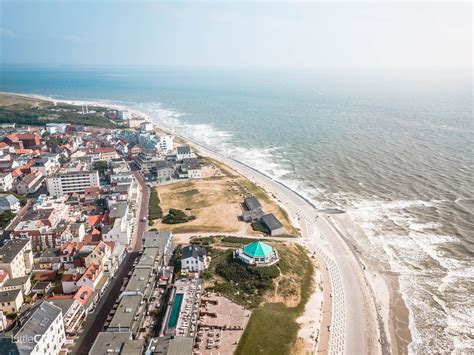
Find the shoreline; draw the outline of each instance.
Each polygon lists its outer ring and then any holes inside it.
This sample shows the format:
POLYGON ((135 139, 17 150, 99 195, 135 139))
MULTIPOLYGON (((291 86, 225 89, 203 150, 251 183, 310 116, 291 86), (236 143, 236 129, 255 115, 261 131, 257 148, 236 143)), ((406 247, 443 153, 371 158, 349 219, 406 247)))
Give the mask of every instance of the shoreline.
MULTIPOLYGON (((398 277, 393 273, 389 275, 373 267, 357 249, 357 239, 349 229, 348 224, 338 215, 327 214, 317 208, 310 200, 281 182, 243 163, 187 138, 156 123, 147 113, 132 107, 112 102, 85 100, 64 100, 38 95, 7 93, 27 97, 56 102, 61 102, 78 105, 87 104, 122 110, 127 110, 149 121, 160 130, 181 139, 194 147, 200 155, 216 159, 263 188, 287 211, 292 222, 300 227, 301 233, 300 243, 307 247, 316 257, 317 262, 328 275, 331 294, 325 295, 323 312, 317 309, 323 316, 323 326, 319 330, 319 339, 328 339, 330 352, 369 353, 407 353, 410 340, 409 313, 399 289, 398 277), (324 327, 327 322, 332 326, 330 332, 324 327), (327 304, 331 305, 329 321, 328 319, 327 304), (374 279, 370 274, 378 275, 374 279)), ((317 351, 324 351, 325 345, 321 341, 317 346, 317 351)), ((308 316, 306 310, 302 317, 308 316)))

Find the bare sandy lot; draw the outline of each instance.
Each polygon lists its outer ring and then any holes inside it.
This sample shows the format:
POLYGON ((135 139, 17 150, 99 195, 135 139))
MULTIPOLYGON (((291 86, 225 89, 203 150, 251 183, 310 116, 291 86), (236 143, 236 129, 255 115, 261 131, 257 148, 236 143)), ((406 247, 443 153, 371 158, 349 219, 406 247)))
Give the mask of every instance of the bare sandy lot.
POLYGON ((241 236, 250 235, 258 235, 261 233, 253 231, 251 225, 238 219, 242 212, 242 204, 244 197, 255 194, 260 201, 266 213, 273 213, 282 222, 289 234, 298 235, 298 231, 292 226, 286 214, 275 201, 268 196, 262 189, 243 177, 225 167, 221 167, 212 162, 206 162, 209 164, 203 169, 206 177, 201 179, 189 180, 156 187, 164 214, 171 208, 175 208, 185 211, 189 215, 197 216, 195 220, 182 224, 170 225, 157 222, 153 227, 163 230, 171 230, 175 233, 197 233, 201 232, 230 233, 241 236))

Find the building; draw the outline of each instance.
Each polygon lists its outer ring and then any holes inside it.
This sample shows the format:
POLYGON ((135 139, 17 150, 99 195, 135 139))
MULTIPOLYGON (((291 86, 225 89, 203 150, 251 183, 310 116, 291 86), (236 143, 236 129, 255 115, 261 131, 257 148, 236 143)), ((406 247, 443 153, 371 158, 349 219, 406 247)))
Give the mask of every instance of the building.
POLYGON ((143 235, 142 244, 144 248, 158 248, 162 257, 162 265, 168 265, 173 253, 173 235, 171 231, 146 231, 143 235))
POLYGON ((15 213, 19 211, 21 207, 20 202, 16 196, 9 194, 7 195, 0 195, 0 213, 2 213, 6 211, 9 211, 15 213))
POLYGON ((187 246, 182 249, 181 262, 181 269, 185 271, 192 272, 201 272, 205 270, 207 266, 206 251, 205 249, 193 244, 187 246))
POLYGON ((63 318, 65 331, 68 336, 75 335, 79 330, 87 314, 85 309, 81 302, 74 298, 58 298, 50 297, 47 301, 61 309, 63 318))
POLYGON ((111 320, 107 329, 107 332, 132 332, 133 335, 138 332, 145 314, 145 303, 142 303, 142 295, 126 295, 121 297, 119 304, 111 320))
POLYGON ((68 129, 69 124, 65 123, 47 123, 46 126, 46 131, 50 133, 51 134, 62 134, 66 133, 67 127, 68 129))
POLYGON ((96 338, 88 355, 109 354, 124 355, 141 354, 143 353, 144 341, 143 339, 135 340, 132 339, 132 332, 100 332, 96 338))
POLYGON ((44 179, 44 177, 43 173, 39 170, 35 170, 30 173, 23 178, 17 185, 16 189, 18 194, 32 194, 38 191, 40 188, 44 179))
POLYGON ((87 164, 75 163, 63 168, 57 173, 52 176, 47 178, 47 183, 48 193, 52 196, 57 196, 77 192, 84 192, 87 188, 100 186, 99 173, 97 170, 93 170, 92 167, 87 164))
POLYGON ((190 146, 182 146, 176 148, 176 155, 177 161, 181 161, 184 159, 189 159, 196 158, 196 155, 192 150, 190 146))
POLYGON ((285 229, 279 220, 272 214, 267 214, 263 216, 262 216, 260 220, 261 223, 268 228, 269 231, 271 236, 276 236, 280 235, 285 234, 285 229))
POLYGON ((16 313, 20 309, 24 302, 23 293, 20 287, 20 289, 9 290, 5 291, 0 291, 0 310, 4 313, 16 313))
POLYGON ((46 301, 42 301, 32 309, 30 315, 18 332, 14 335, 14 339, 18 347, 20 354, 43 355, 58 355, 66 339, 62 312, 60 308, 46 301))
POLYGON ((182 163, 179 167, 178 172, 178 177, 181 178, 198 179, 202 177, 202 172, 201 167, 197 159, 193 158, 186 158, 184 159, 183 159, 182 163))
POLYGON ((6 271, 11 279, 26 276, 31 272, 33 264, 33 256, 31 242, 27 239, 16 239, 14 240, 7 240, 6 242, 0 250, 0 269, 6 271))
POLYGON ((163 160, 159 161, 158 160, 150 170, 151 172, 156 178, 159 182, 162 182, 171 180, 175 174, 176 169, 174 164, 170 162, 163 160))
POLYGON ((146 121, 142 121, 140 124, 140 130, 146 132, 153 131, 154 129, 154 125, 151 123, 146 121))
POLYGON ((274 264, 279 261, 279 257, 277 251, 273 249, 270 245, 260 241, 256 241, 246 245, 242 248, 237 250, 233 253, 235 259, 239 260, 245 264, 253 266, 269 266, 274 264))
POLYGON ((44 157, 39 160, 38 160, 31 166, 31 170, 32 172, 36 171, 40 171, 44 176, 48 176, 55 173, 60 167, 60 164, 57 158, 53 157, 44 157))
POLYGON ((4 173, 0 173, 0 191, 6 192, 11 190, 13 187, 13 180, 14 182, 13 175, 12 176, 11 172, 6 172, 4 173))
POLYGON ((130 120, 131 118, 131 112, 130 112, 126 110, 122 111, 117 111, 117 113, 118 117, 122 120, 130 120))
POLYGON ((244 205, 245 209, 243 212, 242 217, 243 221, 248 222, 255 222, 259 220, 264 214, 263 209, 261 204, 255 196, 249 196, 244 199, 244 205))
POLYGON ((106 225, 102 228, 102 237, 103 241, 108 242, 112 242, 119 243, 124 245, 128 245, 131 239, 131 235, 132 225, 129 214, 129 204, 125 201, 115 202, 110 208, 109 219, 111 223, 106 225))
POLYGON ((107 276, 104 275, 103 268, 99 265, 91 264, 86 270, 86 271, 77 282, 76 285, 77 287, 75 291, 82 286, 86 286, 94 291, 102 291, 107 281, 107 276))

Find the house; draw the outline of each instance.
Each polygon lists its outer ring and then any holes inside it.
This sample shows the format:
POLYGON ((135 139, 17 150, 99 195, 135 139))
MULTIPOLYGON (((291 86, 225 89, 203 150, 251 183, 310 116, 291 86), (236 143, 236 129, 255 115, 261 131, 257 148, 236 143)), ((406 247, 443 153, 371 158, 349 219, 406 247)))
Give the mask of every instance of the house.
POLYGON ((104 242, 100 241, 99 243, 95 244, 89 244, 85 245, 81 248, 79 252, 79 256, 84 259, 84 264, 86 268, 93 264, 98 265, 104 268, 104 271, 109 271, 105 268, 110 266, 110 261, 112 257, 112 252, 111 247, 104 242))
POLYGON ((21 355, 25 354, 38 355, 48 354, 55 355, 59 354, 66 340, 64 324, 62 313, 60 308, 46 301, 41 301, 30 311, 30 315, 18 332, 14 335, 14 339, 21 355))
POLYGON ((263 216, 262 216, 260 220, 261 223, 267 227, 269 231, 271 236, 276 236, 280 235, 285 234, 285 229, 279 220, 272 214, 267 214, 263 216))
POLYGON ((176 157, 177 161, 183 161, 183 159, 187 159, 196 158, 196 155, 192 150, 190 146, 184 146, 180 147, 177 147, 176 150, 176 157))
POLYGON ((186 158, 184 159, 183 159, 182 163, 179 167, 178 172, 178 177, 181 178, 197 179, 202 177, 202 172, 201 167, 197 159, 193 158, 186 158))
POLYGON ((11 190, 13 187, 13 182, 14 180, 11 172, 3 172, 5 173, 0 173, 0 191, 6 192, 11 190))
POLYGON ((91 289, 84 285, 77 290, 77 291, 73 297, 73 298, 77 300, 82 304, 84 308, 87 313, 92 311, 94 309, 95 303, 98 299, 98 294, 96 293, 91 289))
POLYGON ((61 268, 60 253, 60 248, 47 248, 38 256, 34 260, 36 268, 42 269, 46 269, 57 270, 61 268))
POLYGON ((64 294, 68 294, 76 292, 80 287, 77 283, 85 273, 86 269, 82 267, 79 267, 75 268, 71 268, 65 271, 63 275, 61 280, 62 288, 64 294))
POLYGON ((274 264, 279 261, 279 257, 277 251, 272 248, 269 244, 260 241, 256 241, 246 245, 244 247, 233 252, 233 257, 238 260, 248 265, 255 266, 269 266, 274 264))
POLYGON ((181 262, 181 269, 185 271, 192 272, 201 272, 205 270, 207 266, 206 254, 206 250, 194 244, 192 244, 187 246, 182 249, 181 262))
POLYGON ((36 293, 40 293, 45 294, 49 293, 53 287, 53 283, 49 281, 38 281, 32 288, 32 292, 36 293))
POLYGON ((107 280, 107 276, 105 276, 103 268, 99 265, 92 264, 87 268, 85 272, 82 276, 77 282, 77 290, 80 286, 84 285, 93 290, 98 292, 103 290, 106 285, 107 280))
POLYGON ((2 213, 6 211, 9 211, 15 213, 19 211, 21 207, 20 202, 17 197, 11 194, 7 194, 9 195, 0 195, 0 213, 2 213))
POLYGON ((172 179, 175 173, 175 166, 173 163, 166 161, 157 161, 150 170, 153 175, 156 176, 156 180, 160 181, 158 182, 168 181, 172 179))
POLYGON ((44 176, 40 170, 36 170, 34 171, 33 171, 27 175, 18 183, 16 187, 18 195, 19 194, 32 194, 38 191, 41 187, 44 180, 44 176))
POLYGON ((66 270, 72 268, 74 265, 75 255, 77 260, 78 256, 78 253, 82 246, 82 243, 72 242, 72 241, 62 245, 59 255, 60 261, 63 266, 66 270))
POLYGON ((124 201, 114 203, 110 208, 109 219, 110 224, 105 225, 102 230, 102 237, 103 241, 119 243, 125 245, 129 245, 131 238, 131 231, 132 227, 131 222, 129 218, 129 207, 128 202, 124 201))
POLYGON ((24 295, 28 295, 30 293, 31 289, 31 281, 30 275, 14 278, 10 278, 4 282, 4 284, 0 287, 0 291, 4 291, 21 290, 24 295))
POLYGON ((246 222, 255 222, 259 220, 264 214, 263 209, 261 204, 255 196, 249 196, 244 199, 244 203, 243 204, 245 209, 242 214, 242 220, 246 222))
POLYGON ((0 310, 4 313, 16 313, 20 309, 24 302, 23 294, 21 289, 13 289, 15 290, 0 291, 0 310))
POLYGON ((6 242, 0 250, 0 270, 4 270, 8 273, 10 278, 22 277, 28 275, 31 271, 33 264, 33 255, 31 246, 31 242, 27 239, 17 239, 13 240, 7 240, 6 242))
POLYGON ((119 156, 115 148, 116 147, 98 147, 100 148, 96 148, 94 152, 95 154, 99 154, 99 160, 106 161, 108 161, 119 158, 119 156))

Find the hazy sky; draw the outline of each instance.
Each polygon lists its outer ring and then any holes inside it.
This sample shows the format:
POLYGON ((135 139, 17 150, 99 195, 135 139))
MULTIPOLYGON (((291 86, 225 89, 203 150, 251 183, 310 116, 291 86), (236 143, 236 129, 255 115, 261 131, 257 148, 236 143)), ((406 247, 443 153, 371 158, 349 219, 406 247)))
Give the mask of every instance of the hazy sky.
POLYGON ((458 3, 329 2, 224 2, 80 1, 16 1, 0 0, 0 62, 7 63, 92 65, 104 64, 119 65, 155 65, 244 67, 375 68, 385 69, 410 68, 472 69, 472 6, 470 2, 458 3))

